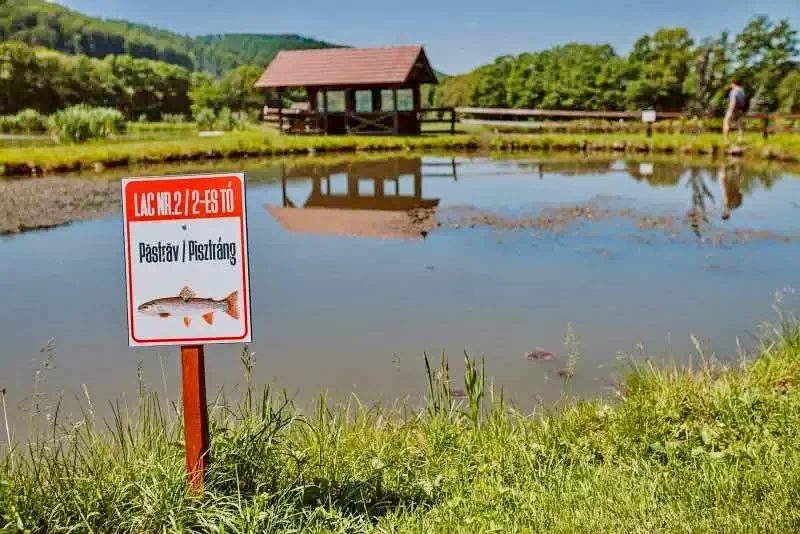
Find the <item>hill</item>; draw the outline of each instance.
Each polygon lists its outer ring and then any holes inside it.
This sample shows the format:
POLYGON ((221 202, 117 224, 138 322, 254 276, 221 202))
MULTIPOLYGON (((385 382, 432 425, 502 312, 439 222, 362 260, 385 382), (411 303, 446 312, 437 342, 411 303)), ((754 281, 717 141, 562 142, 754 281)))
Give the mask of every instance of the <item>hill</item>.
POLYGON ((130 55, 134 57, 157 60, 195 70, 205 70, 218 74, 246 64, 266 65, 280 49, 320 48, 338 46, 326 42, 296 35, 238 34, 206 35, 195 38, 166 30, 122 20, 96 18, 44 0, 8 0, 0 3, 0 41, 19 41, 34 46, 39 46, 70 54, 84 54, 91 57, 102 58, 108 55, 130 55))
POLYGON ((198 36, 194 41, 196 68, 218 74, 246 64, 265 66, 274 58, 278 51, 283 50, 340 47, 330 43, 292 34, 269 35, 265 34, 223 34, 198 36))

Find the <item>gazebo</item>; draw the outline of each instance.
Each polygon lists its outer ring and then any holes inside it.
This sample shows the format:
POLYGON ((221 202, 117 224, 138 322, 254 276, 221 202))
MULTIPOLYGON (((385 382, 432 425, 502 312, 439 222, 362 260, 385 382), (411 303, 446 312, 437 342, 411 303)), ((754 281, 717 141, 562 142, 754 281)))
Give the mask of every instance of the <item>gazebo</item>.
POLYGON ((373 134, 415 135, 420 133, 421 85, 439 83, 422 46, 396 46, 379 48, 340 48, 280 51, 256 83, 254 87, 267 91, 267 103, 271 92, 281 94, 290 89, 304 88, 308 95, 308 110, 286 110, 281 108, 265 113, 267 118, 278 119, 281 131, 335 134, 373 134))

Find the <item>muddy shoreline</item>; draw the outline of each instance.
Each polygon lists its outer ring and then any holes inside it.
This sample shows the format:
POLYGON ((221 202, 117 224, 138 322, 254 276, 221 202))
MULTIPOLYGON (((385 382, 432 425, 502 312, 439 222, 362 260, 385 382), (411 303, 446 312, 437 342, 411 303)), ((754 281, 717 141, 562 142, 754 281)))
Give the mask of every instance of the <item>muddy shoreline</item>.
POLYGON ((51 177, 30 179, 0 180, 0 235, 15 234, 31 230, 51 228, 83 220, 92 219, 109 215, 119 211, 121 204, 120 182, 115 180, 51 177))

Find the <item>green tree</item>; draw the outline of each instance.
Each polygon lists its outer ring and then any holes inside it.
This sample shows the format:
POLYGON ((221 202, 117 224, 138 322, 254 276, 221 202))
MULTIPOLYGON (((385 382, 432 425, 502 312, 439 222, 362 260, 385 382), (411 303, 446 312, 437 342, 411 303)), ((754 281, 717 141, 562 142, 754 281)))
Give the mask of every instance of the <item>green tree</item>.
POLYGON ((799 55, 797 31, 791 27, 787 18, 774 23, 766 16, 760 15, 751 19, 741 33, 737 35, 735 42, 736 51, 735 58, 736 62, 735 73, 741 80, 752 96, 753 103, 752 108, 767 111, 774 111, 778 105, 777 89, 780 83, 793 67, 793 59, 799 55))
POLYGON ((662 28, 651 36, 644 36, 636 43, 629 57, 633 75, 632 81, 628 84, 626 93, 628 109, 643 109, 650 108, 658 110, 673 111, 684 109, 688 101, 688 95, 683 85, 689 73, 693 55, 693 41, 686 28, 662 28))
POLYGON ((779 111, 785 113, 800 113, 800 67, 790 72, 782 81, 778 87, 777 92, 779 107, 779 111))
POLYGON ((225 75, 219 83, 219 90, 224 97, 225 106, 229 108, 233 111, 249 111, 260 108, 263 105, 264 97, 262 93, 255 89, 254 85, 263 72, 263 68, 256 65, 243 65, 232 70, 225 75))

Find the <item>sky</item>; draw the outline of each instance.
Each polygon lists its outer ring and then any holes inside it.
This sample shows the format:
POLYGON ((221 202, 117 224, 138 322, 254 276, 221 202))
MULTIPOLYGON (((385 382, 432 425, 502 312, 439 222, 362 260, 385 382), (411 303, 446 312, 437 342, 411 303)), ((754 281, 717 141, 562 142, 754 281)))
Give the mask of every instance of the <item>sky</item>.
POLYGON ((92 16, 127 19, 191 35, 214 33, 292 33, 350 46, 382 46, 404 44, 423 44, 435 68, 449 74, 466 72, 501 55, 534 51, 569 42, 610 43, 619 53, 626 54, 640 36, 666 26, 686 26, 696 38, 715 36, 726 29, 736 34, 754 14, 767 14, 772 20, 788 17, 794 27, 800 27, 800 0, 408 0, 385 2, 366 0, 58 0, 61 4, 92 16))

